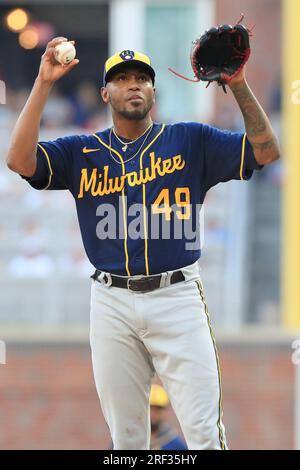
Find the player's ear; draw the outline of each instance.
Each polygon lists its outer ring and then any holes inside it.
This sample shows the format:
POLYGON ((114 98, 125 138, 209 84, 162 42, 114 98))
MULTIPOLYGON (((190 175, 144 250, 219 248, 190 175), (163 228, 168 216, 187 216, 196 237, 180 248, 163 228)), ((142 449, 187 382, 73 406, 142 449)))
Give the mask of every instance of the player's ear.
POLYGON ((101 96, 105 104, 108 104, 109 102, 109 93, 106 87, 102 87, 101 90, 101 96))
POLYGON ((156 101, 156 89, 157 88, 153 87, 153 103, 157 102, 156 101))

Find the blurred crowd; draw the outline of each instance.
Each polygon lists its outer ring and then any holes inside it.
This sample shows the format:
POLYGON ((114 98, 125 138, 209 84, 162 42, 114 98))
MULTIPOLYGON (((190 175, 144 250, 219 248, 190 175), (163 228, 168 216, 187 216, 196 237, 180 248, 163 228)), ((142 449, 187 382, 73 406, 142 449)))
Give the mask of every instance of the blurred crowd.
MULTIPOLYGON (((74 127, 80 128, 88 132, 104 128, 107 124, 107 115, 100 94, 100 89, 91 81, 83 81, 77 88, 74 93, 70 94, 62 93, 58 87, 54 87, 47 102, 43 115, 41 126, 46 130, 74 127)), ((30 89, 24 89, 14 90, 6 88, 6 106, 0 106, 0 128, 8 127, 12 126, 23 107, 30 93, 30 89)))
MULTIPOLYGON (((6 168, 3 157, 0 164, 0 199, 6 203, 1 205, 0 210, 2 222, 0 226, 0 275, 8 275, 19 278, 45 278, 54 273, 64 275, 71 273, 76 277, 88 277, 92 272, 92 267, 87 258, 82 246, 80 234, 77 222, 74 203, 71 196, 66 191, 52 192, 28 190, 27 183, 6 168)), ((75 93, 71 95, 63 94, 56 87, 52 91, 43 114, 41 126, 41 139, 54 139, 64 135, 82 133, 91 133, 108 126, 107 116, 101 100, 100 91, 94 83, 87 81, 80 84, 75 93)), ((1 137, 0 146, 2 155, 6 154, 10 135, 14 125, 30 93, 30 89, 11 90, 6 88, 6 104, 0 107, 0 131, 1 137)))
MULTIPOLYGON (((282 128, 281 123, 282 119, 281 86, 280 81, 272 87, 269 95, 267 98, 267 103, 266 111, 269 117, 276 136, 280 144, 282 140, 282 128)), ((219 128, 240 132, 244 132, 244 123, 242 115, 239 110, 232 112, 232 107, 228 104, 222 107, 221 111, 215 117, 212 124, 219 128)), ((283 172, 282 160, 278 160, 270 166, 265 167, 263 172, 257 173, 257 177, 274 185, 280 187, 282 182, 283 172)))

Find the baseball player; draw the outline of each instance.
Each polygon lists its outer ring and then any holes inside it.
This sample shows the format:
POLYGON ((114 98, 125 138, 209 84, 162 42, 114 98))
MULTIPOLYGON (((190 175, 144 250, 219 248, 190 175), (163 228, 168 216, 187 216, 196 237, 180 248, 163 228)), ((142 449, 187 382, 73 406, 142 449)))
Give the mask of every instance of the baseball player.
POLYGON ((148 56, 128 49, 115 54, 105 62, 101 97, 111 111, 113 126, 92 135, 74 135, 47 142, 38 142, 41 116, 53 84, 79 64, 76 58, 66 67, 57 63, 53 57, 54 46, 68 39, 59 37, 49 42, 41 61, 39 72, 28 100, 14 128, 7 158, 8 167, 26 179, 32 187, 41 190, 69 190, 74 197, 84 246, 88 257, 95 268, 91 288, 90 341, 95 382, 104 416, 111 433, 114 449, 149 449, 150 441, 149 397, 152 378, 156 370, 166 390, 179 421, 189 449, 227 449, 222 415, 222 396, 220 366, 199 271, 200 245, 191 243, 191 232, 183 229, 178 236, 180 226, 196 225, 198 208, 210 188, 221 182, 232 180, 249 180, 254 171, 279 158, 279 151, 270 122, 246 82, 244 66, 228 84, 244 116, 246 133, 230 133, 198 122, 167 124, 153 122, 150 113, 155 101, 155 71, 148 56))
POLYGON ((153 384, 151 388, 150 397, 150 407, 151 429, 151 433, 150 450, 187 450, 187 448, 181 437, 177 435, 166 420, 166 411, 169 405, 169 399, 167 393, 161 385, 153 384))

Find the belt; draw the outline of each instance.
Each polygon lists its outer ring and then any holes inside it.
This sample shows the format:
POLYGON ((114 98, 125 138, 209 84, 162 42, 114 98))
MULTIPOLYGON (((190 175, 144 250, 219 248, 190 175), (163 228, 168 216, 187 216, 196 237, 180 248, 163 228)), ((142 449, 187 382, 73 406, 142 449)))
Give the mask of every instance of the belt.
MULTIPOLYGON (((145 293, 161 288, 161 284, 162 274, 150 276, 146 276, 139 278, 129 278, 108 274, 111 279, 111 283, 106 273, 96 269, 95 273, 90 277, 93 279, 108 286, 112 286, 120 288, 124 288, 136 292, 145 293), (102 281, 98 280, 99 276, 101 276, 102 281)), ((173 284, 181 282, 185 280, 185 277, 182 271, 178 270, 173 272, 170 278, 169 284, 173 284)))

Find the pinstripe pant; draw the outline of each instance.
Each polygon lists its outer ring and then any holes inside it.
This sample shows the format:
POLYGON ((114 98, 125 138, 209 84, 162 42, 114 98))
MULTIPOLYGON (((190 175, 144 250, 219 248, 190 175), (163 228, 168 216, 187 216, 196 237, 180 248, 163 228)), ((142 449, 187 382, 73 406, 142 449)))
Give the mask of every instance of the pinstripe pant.
POLYGON ((103 413, 110 430, 115 450, 125 449, 148 450, 150 445, 150 417, 149 396, 152 376, 157 372, 169 396, 172 406, 180 424, 188 446, 189 450, 208 449, 226 449, 225 431, 222 422, 222 402, 221 381, 218 356, 204 299, 198 263, 185 268, 186 281, 143 294, 114 287, 107 287, 96 281, 92 281, 90 339, 94 377, 103 413))

